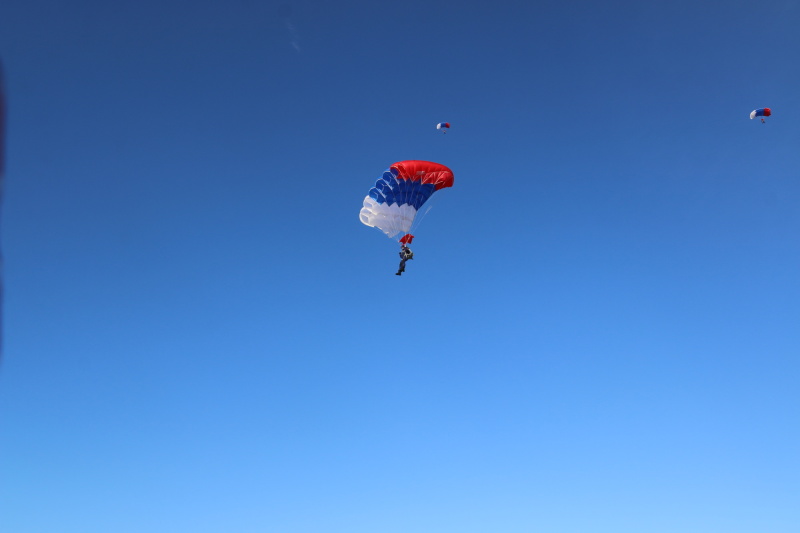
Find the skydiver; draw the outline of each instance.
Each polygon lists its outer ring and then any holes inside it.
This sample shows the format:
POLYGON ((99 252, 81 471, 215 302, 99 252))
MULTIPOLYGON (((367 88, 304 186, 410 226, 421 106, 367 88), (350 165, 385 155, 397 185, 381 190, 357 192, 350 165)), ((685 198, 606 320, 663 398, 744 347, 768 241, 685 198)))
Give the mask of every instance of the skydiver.
POLYGON ((401 259, 398 272, 395 274, 399 276, 405 271, 405 264, 407 260, 413 259, 413 253, 409 247, 404 243, 401 246, 401 251, 398 253, 401 259))

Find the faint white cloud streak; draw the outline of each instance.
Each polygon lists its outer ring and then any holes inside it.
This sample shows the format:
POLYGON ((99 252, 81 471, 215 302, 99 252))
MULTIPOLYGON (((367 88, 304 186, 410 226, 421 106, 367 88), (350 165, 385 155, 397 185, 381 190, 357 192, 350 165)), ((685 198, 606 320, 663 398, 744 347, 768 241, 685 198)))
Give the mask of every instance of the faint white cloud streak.
POLYGON ((293 13, 292 7, 288 4, 283 4, 278 9, 278 13, 282 20, 290 38, 290 44, 298 53, 301 52, 300 39, 296 26, 291 22, 290 18, 293 13))

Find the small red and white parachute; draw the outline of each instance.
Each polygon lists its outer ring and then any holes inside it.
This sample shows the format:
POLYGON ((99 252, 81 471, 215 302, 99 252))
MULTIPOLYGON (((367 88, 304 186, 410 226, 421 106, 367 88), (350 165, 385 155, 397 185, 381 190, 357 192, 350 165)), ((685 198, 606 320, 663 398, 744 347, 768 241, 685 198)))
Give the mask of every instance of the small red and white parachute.
POLYGON ((751 120, 757 117, 761 117, 761 123, 765 123, 764 117, 771 116, 771 108, 760 108, 759 109, 753 110, 750 114, 750 118, 751 120))
POLYGON ((450 124, 449 122, 445 122, 443 123, 439 123, 436 125, 436 129, 441 131, 444 133, 448 132, 446 130, 450 128, 450 124))

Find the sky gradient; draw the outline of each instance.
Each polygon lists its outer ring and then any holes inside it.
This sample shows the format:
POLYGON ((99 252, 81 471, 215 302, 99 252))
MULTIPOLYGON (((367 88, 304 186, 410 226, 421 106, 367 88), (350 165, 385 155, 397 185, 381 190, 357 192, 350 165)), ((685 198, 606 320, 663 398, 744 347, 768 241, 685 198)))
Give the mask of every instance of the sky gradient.
POLYGON ((80 533, 176 532, 477 533, 736 533, 800 531, 800 413, 797 393, 800 376, 800 187, 799 2, 777 2, 366 2, 150 1, 122 4, 95 1, 11 0, 0 5, 0 46, 8 103, 6 178, 2 218, 5 290, 3 358, 0 367, 0 531, 80 533), (415 258, 397 278, 398 244, 359 222, 360 203, 383 169, 406 158, 435 161, 453 169, 456 184, 438 194, 414 241, 415 258), (747 117, 757 107, 773 108, 766 125, 747 117), (434 128, 443 120, 453 125, 445 136, 434 128))

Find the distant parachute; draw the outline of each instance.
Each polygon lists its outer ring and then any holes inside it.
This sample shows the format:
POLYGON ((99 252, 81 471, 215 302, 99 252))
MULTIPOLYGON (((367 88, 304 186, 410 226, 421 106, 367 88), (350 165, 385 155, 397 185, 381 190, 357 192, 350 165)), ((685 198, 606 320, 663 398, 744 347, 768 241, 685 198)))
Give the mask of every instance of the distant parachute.
POLYGON ((766 123, 763 117, 771 116, 771 108, 758 108, 760 109, 753 110, 750 114, 750 118, 751 120, 757 117, 762 117, 761 120, 762 123, 766 123))
POLYGON ((447 167, 437 163, 414 160, 393 163, 377 181, 375 185, 364 199, 362 208, 359 215, 362 224, 382 230, 390 239, 404 233, 399 242, 410 243, 414 236, 409 233, 420 209, 436 191, 453 186, 454 179, 453 172, 447 167))
POLYGON ((450 127, 450 123, 448 122, 444 122, 446 123, 438 123, 436 126, 436 130, 441 130, 445 134, 450 127))

